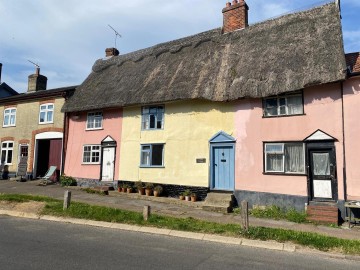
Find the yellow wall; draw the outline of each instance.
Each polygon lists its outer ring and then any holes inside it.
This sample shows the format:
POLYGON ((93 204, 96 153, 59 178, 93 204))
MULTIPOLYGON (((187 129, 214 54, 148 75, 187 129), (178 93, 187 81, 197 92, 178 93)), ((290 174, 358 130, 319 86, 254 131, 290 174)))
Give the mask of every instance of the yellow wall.
POLYGON ((209 187, 209 139, 218 132, 222 130, 231 135, 234 133, 234 105, 231 103, 218 103, 203 101, 188 101, 184 102, 177 102, 165 104, 164 130, 141 131, 141 107, 124 108, 120 161, 120 180, 150 182, 166 184, 170 184, 209 187), (164 143, 164 168, 140 168, 140 145, 150 143, 164 143), (206 158, 206 163, 196 163, 196 158, 206 158))
POLYGON ((14 137, 14 146, 13 150, 12 165, 8 167, 11 172, 17 171, 18 160, 19 150, 19 141, 25 139, 29 140, 29 144, 28 171, 32 166, 33 156, 31 156, 32 142, 33 137, 31 132, 38 130, 48 128, 63 128, 64 114, 60 112, 65 100, 61 97, 57 98, 52 98, 47 99, 43 100, 37 100, 25 101, 21 103, 12 102, 12 104, 0 105, 0 117, 1 121, 0 128, 1 128, 0 135, 0 139, 8 137, 14 137), (39 124, 39 119, 40 103, 48 100, 52 102, 55 100, 54 105, 54 114, 53 123, 49 124, 39 124), (3 127, 4 113, 5 109, 12 105, 17 108, 16 115, 16 127, 3 127))

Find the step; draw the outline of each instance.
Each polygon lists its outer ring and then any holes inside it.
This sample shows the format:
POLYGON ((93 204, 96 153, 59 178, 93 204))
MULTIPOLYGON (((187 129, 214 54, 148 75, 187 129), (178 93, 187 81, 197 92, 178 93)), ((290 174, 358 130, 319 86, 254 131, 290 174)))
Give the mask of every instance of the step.
POLYGON ((339 214, 338 208, 336 204, 332 203, 326 203, 328 202, 323 203, 317 202, 318 203, 313 203, 307 207, 307 219, 314 222, 325 224, 338 224, 339 214))
POLYGON ((234 195, 230 193, 229 193, 210 192, 205 199, 202 209, 210 211, 220 212, 224 213, 228 213, 232 212, 232 210, 234 202, 234 195))

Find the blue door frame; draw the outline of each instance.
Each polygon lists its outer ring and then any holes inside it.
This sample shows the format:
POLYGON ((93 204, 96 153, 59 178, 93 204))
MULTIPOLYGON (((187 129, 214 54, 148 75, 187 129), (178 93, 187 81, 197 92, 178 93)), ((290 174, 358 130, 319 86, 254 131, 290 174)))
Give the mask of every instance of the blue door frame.
POLYGON ((221 131, 211 138, 210 143, 210 189, 215 190, 234 191, 235 187, 235 139, 226 133, 221 131))

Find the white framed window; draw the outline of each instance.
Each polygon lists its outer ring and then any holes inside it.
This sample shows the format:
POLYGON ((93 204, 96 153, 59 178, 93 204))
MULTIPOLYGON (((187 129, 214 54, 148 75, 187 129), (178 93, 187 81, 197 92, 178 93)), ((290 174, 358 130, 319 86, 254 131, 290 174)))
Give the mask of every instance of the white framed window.
POLYGON ((145 145, 141 145, 141 157, 140 166, 143 167, 162 167, 164 166, 164 162, 163 158, 164 154, 164 144, 143 144, 145 145))
POLYGON ((86 129, 89 130, 98 129, 102 129, 103 116, 102 112, 89 112, 87 116, 87 120, 86 129))
POLYGON ((163 129, 164 125, 164 105, 157 105, 155 106, 146 106, 142 107, 142 124, 141 126, 142 130, 163 129))
POLYGON ((5 141, 1 143, 1 164, 7 165, 11 165, 12 164, 13 152, 14 142, 12 141, 5 141))
POLYGON ((263 101, 264 113, 264 117, 282 116, 291 115, 296 115, 303 114, 304 109, 303 108, 303 98, 302 93, 293 93, 295 94, 287 95, 283 95, 275 97, 265 98, 263 101))
POLYGON ((303 143, 292 142, 290 143, 264 143, 264 149, 265 173, 288 173, 301 174, 305 173, 305 148, 303 143))
POLYGON ((8 108, 4 110, 4 116, 3 123, 3 127, 15 126, 16 124, 16 108, 8 108))
POLYGON ((100 154, 101 146, 99 145, 84 145, 83 148, 83 163, 86 164, 100 164, 100 154))
POLYGON ((40 124, 44 124, 53 123, 54 105, 53 103, 48 103, 46 104, 42 104, 40 105, 39 122, 40 124))

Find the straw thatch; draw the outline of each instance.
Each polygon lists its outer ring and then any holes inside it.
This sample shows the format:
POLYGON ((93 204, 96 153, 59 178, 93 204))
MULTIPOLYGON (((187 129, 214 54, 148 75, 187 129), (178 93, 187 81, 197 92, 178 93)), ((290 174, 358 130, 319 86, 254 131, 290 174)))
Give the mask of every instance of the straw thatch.
POLYGON ((346 64, 344 55, 339 10, 334 2, 307 11, 291 14, 251 26, 245 29, 222 35, 220 28, 127 54, 99 60, 94 64, 92 72, 63 107, 64 112, 79 111, 193 99, 202 99, 222 102, 245 98, 258 98, 301 89, 307 86, 328 83, 345 79, 346 64))

